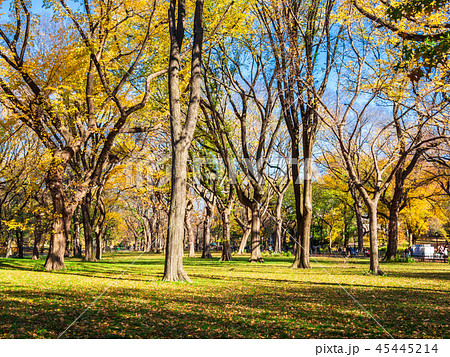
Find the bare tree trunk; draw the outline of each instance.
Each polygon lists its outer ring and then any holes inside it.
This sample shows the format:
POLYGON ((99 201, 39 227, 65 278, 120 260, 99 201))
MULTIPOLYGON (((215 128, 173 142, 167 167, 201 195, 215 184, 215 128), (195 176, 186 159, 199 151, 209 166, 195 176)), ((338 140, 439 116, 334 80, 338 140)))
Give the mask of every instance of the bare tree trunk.
POLYGON ((107 226, 103 225, 102 226, 98 233, 96 231, 96 239, 97 243, 96 252, 96 258, 97 260, 101 260, 102 258, 102 254, 104 245, 104 241, 103 239, 105 235, 107 226))
POLYGON ((102 253, 103 245, 102 238, 102 234, 103 228, 102 231, 101 231, 97 233, 96 231, 96 260, 101 260, 102 258, 102 253))
POLYGON ((93 235, 91 223, 90 213, 91 199, 91 195, 89 191, 82 201, 81 206, 85 243, 85 256, 83 260, 88 262, 95 261, 94 249, 93 242, 93 235))
POLYGON ((246 246, 247 246, 248 239, 250 235, 251 231, 251 226, 247 227, 246 227, 241 240, 239 249, 237 253, 237 254, 241 255, 245 253, 244 251, 246 246))
POLYGON ((201 63, 203 36, 203 0, 196 0, 194 23, 190 86, 190 99, 183 126, 180 95, 180 85, 179 72, 182 61, 181 50, 185 29, 185 21, 186 9, 184 1, 170 0, 169 11, 170 53, 168 77, 171 131, 172 153, 172 168, 171 199, 169 213, 165 266, 163 281, 191 281, 183 269, 183 252, 184 220, 186 204, 186 175, 188 154, 197 121, 201 92, 201 63))
POLYGON ((166 252, 164 281, 191 281, 184 271, 182 262, 183 256, 184 221, 186 202, 186 174, 188 153, 187 149, 178 144, 173 147, 172 189, 171 200, 169 211, 169 218, 168 237, 166 245, 166 252))
POLYGON ((66 221, 68 218, 65 209, 63 190, 62 174, 63 170, 57 167, 51 170, 47 179, 47 186, 51 194, 53 205, 53 210, 54 214, 52 226, 52 233, 50 243, 49 252, 44 266, 47 271, 65 269, 64 258, 66 247, 67 235, 66 228, 67 226, 66 221))
POLYGON ((223 229, 223 239, 222 254, 220 260, 221 261, 230 261, 231 259, 231 224, 230 217, 232 206, 233 205, 228 205, 222 213, 223 229))
POLYGON ((185 220, 185 232, 189 248, 189 257, 195 257, 195 238, 191 223, 190 216, 191 209, 186 209, 185 220))
POLYGON ((359 204, 359 207, 355 202, 355 213, 357 226, 358 244, 358 248, 359 252, 362 252, 364 248, 364 242, 363 244, 364 234, 364 229, 362 219, 362 208, 359 204))
POLYGON ((304 165, 303 192, 303 196, 301 202, 302 206, 301 215, 300 214, 301 219, 299 228, 300 234, 296 252, 294 262, 291 268, 296 268, 307 269, 311 268, 309 259, 310 247, 310 235, 312 216, 312 139, 305 142, 303 147, 304 153, 304 165))
POLYGON ((362 204, 363 204, 361 196, 359 195, 355 185, 350 182, 349 183, 349 189, 354 202, 354 209, 356 220, 358 239, 358 248, 359 252, 362 252, 364 248, 364 241, 363 243, 364 235, 364 228, 362 218, 362 204))
POLYGON ((378 246, 377 227, 378 226, 377 219, 377 206, 378 202, 377 201, 367 204, 369 212, 369 222, 370 244, 370 270, 373 275, 383 275, 383 272, 379 268, 378 246))
POLYGON ((394 191, 392 199, 388 206, 389 208, 388 236, 388 243, 387 250, 385 255, 384 260, 390 260, 395 259, 397 254, 398 240, 398 223, 401 203, 402 203, 404 189, 402 177, 403 175, 403 166, 396 174, 394 186, 394 191))
POLYGON ((151 232, 150 221, 148 217, 144 215, 143 217, 144 235, 145 240, 144 245, 144 251, 148 252, 150 250, 151 242, 151 232))
POLYGON ((80 206, 78 206, 76 210, 75 216, 74 219, 74 226, 73 247, 73 253, 75 257, 81 257, 81 253, 80 232, 80 206))
POLYGON ((388 243, 386 252, 384 260, 394 260, 397 254, 398 242, 398 226, 399 210, 399 206, 397 203, 392 201, 389 214, 388 231, 388 243))
POLYGON ((157 224, 157 220, 159 220, 159 213, 155 215, 155 212, 153 212, 152 217, 150 222, 151 236, 151 251, 154 252, 158 252, 159 246, 158 248, 159 234, 159 227, 157 224))
MULTIPOLYGON (((261 255, 260 240, 260 229, 261 225, 260 210, 260 204, 257 200, 253 200, 251 208, 252 215, 251 230, 251 256, 248 262, 264 262, 261 255)), ((261 197, 256 197, 259 198, 261 197)))
MULTIPOLYGON (((65 250, 64 257, 69 257, 70 255, 70 244, 69 235, 67 232, 66 236, 66 246, 65 250)), ((71 230, 69 230, 65 231, 68 232, 71 230)))
POLYGON ((22 259, 24 258, 23 247, 23 233, 20 229, 16 229, 16 238, 18 253, 18 258, 22 259))
POLYGON ((275 213, 276 211, 276 232, 275 236, 274 253, 281 253, 282 249, 282 227, 283 221, 281 217, 281 213, 283 198, 283 196, 279 195, 278 195, 277 199, 276 208, 275 213))
POLYGON ((211 245, 210 247, 211 239, 211 227, 213 216, 214 211, 214 207, 211 207, 207 202, 206 207, 206 212, 204 224, 203 245, 203 250, 201 258, 210 259, 212 258, 211 251, 211 245))
POLYGON ((96 234, 96 250, 95 259, 97 260, 101 260, 102 258, 103 246, 102 235, 100 234, 96 234))
POLYGON ((99 209, 99 217, 95 226, 96 246, 96 259, 98 260, 102 259, 103 245, 103 237, 106 230, 106 226, 104 224, 106 216, 106 212, 104 204, 100 195, 101 194, 97 194, 97 205, 99 209))
POLYGON ((243 230, 243 234, 237 254, 242 256, 245 252, 245 248, 247 245, 248 239, 250 235, 251 231, 251 211, 248 207, 244 206, 245 213, 245 217, 244 221, 241 225, 241 226, 243 230))

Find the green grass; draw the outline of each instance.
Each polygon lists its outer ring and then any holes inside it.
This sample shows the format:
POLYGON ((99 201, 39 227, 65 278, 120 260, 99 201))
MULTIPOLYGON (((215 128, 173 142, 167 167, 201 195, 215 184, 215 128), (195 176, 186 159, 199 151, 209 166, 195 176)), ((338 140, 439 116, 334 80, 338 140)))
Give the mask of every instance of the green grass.
POLYGON ((394 338, 450 338, 449 320, 450 312, 450 265, 441 263, 425 263, 407 264, 397 263, 381 264, 387 275, 376 277, 367 275, 368 261, 361 259, 341 259, 319 258, 310 270, 289 270, 292 258, 285 257, 267 258, 265 264, 249 264, 246 257, 235 257, 232 262, 220 263, 217 256, 212 260, 189 258, 184 259, 185 269, 194 283, 165 283, 161 281, 163 269, 164 256, 145 254, 135 261, 140 253, 117 253, 106 255, 102 262, 86 263, 74 258, 66 260, 67 271, 43 272, 43 260, 0 259, 0 338, 55 338, 69 326, 107 287, 111 286, 62 337, 67 338, 353 338, 385 338, 389 337, 369 315, 376 319, 394 338), (347 293, 360 302, 360 307, 347 293))

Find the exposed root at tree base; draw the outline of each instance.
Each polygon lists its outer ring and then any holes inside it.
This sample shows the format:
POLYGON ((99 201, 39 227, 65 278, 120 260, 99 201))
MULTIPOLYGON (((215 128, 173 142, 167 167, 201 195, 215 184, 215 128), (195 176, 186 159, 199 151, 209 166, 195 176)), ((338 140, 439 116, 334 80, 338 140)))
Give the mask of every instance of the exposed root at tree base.
POLYGON ((254 259, 250 258, 248 261, 251 263, 264 263, 264 259, 260 258, 254 259))
POLYGON ((378 276, 383 276, 385 274, 382 270, 378 270, 378 271, 375 275, 375 272, 371 270, 368 271, 369 275, 378 276))
POLYGON ((311 269, 311 266, 310 265, 306 265, 298 264, 294 263, 294 264, 290 266, 290 269, 311 269))
POLYGON ((167 282, 183 282, 192 283, 191 279, 187 276, 187 274, 183 272, 184 273, 175 274, 177 275, 165 276, 163 277, 162 281, 167 282))
POLYGON ((57 263, 55 262, 56 263, 51 263, 47 264, 47 262, 44 267, 46 271, 61 270, 65 270, 66 268, 64 264, 57 263))
POLYGON ((86 259, 86 257, 81 261, 86 262, 97 262, 97 259, 95 258, 86 259))

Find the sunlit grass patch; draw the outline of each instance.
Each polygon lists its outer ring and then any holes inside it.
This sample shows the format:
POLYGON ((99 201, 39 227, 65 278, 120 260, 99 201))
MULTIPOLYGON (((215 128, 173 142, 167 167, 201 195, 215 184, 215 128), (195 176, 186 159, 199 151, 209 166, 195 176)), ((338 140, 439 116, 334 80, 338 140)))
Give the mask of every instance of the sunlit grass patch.
POLYGON ((289 269, 293 258, 285 257, 265 257, 265 264, 249 264, 246 257, 234 257, 233 262, 219 263, 217 254, 213 259, 188 258, 184 259, 185 269, 194 283, 162 283, 164 256, 145 253, 138 259, 140 253, 105 254, 105 259, 99 262, 87 263, 74 258, 67 259, 67 270, 49 273, 42 270, 43 261, 0 259, 0 336, 7 338, 55 338, 95 301, 92 307, 62 336, 69 338, 324 338, 384 338, 389 336, 374 320, 378 321, 392 336, 399 338, 449 338, 448 320, 450 303, 449 292, 450 265, 435 263, 401 264, 389 263, 382 266, 387 276, 377 277, 367 275, 368 260, 319 258, 312 262, 312 270, 289 269))

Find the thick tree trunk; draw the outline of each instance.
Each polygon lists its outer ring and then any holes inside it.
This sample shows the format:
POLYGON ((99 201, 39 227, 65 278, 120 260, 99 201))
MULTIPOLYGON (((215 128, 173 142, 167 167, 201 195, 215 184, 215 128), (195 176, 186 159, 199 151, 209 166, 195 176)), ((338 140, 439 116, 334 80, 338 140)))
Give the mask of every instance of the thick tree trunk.
POLYGON ((384 258, 386 261, 395 259, 397 254, 398 242, 398 225, 399 209, 391 209, 389 218, 388 229, 388 243, 386 253, 384 258))
POLYGON ((402 203, 404 187, 402 178, 403 174, 403 170, 399 170, 396 174, 394 187, 394 191, 392 199, 389 205, 389 211, 388 234, 388 243, 387 250, 385 255, 384 260, 390 260, 395 259, 397 254, 398 240, 398 223, 401 203, 402 203))
POLYGON ((221 261, 230 261, 231 259, 231 222, 230 218, 231 210, 231 205, 230 207, 226 207, 224 211, 222 212, 223 230, 223 237, 222 254, 220 260, 221 261))
POLYGON ((310 269, 310 235, 312 216, 312 144, 310 141, 309 146, 306 142, 304 145, 304 167, 303 190, 302 211, 300 226, 299 225, 300 230, 299 245, 298 244, 294 262, 292 268, 310 269))
POLYGON ((230 241, 224 241, 223 243, 222 250, 222 254, 220 260, 221 261, 231 261, 231 248, 230 241))
POLYGON ((22 259, 24 258, 23 247, 23 241, 24 243, 23 237, 23 233, 20 229, 16 229, 16 240, 18 252, 18 258, 22 259))
POLYGON ((245 253, 245 248, 247 245, 248 239, 250 235, 251 231, 251 226, 249 226, 245 228, 240 244, 239 249, 237 253, 239 255, 241 255, 245 253))
POLYGON ((369 222, 370 244, 370 270, 373 275, 382 275, 383 273, 379 268, 378 246, 377 227, 378 226, 377 219, 377 206, 378 202, 376 201, 368 204, 369 216, 369 222))
POLYGON ((184 35, 185 16, 186 12, 185 3, 171 0, 169 7, 170 54, 168 76, 172 153, 172 168, 171 199, 169 211, 168 232, 167 236, 164 281, 191 281, 183 269, 183 254, 184 220, 186 204, 186 185, 188 153, 197 121, 201 92, 201 61, 203 37, 203 0, 196 0, 194 23, 190 86, 190 98, 186 116, 183 121, 180 101, 180 83, 179 74, 182 61, 181 48, 184 35))
POLYGON ((78 205, 74 218, 74 226, 73 247, 73 253, 75 257, 81 257, 82 253, 81 252, 80 231, 80 208, 78 205))
POLYGON ((66 247, 67 236, 66 225, 67 216, 66 214, 64 201, 62 175, 63 170, 58 167, 56 168, 52 168, 47 179, 47 186, 50 192, 52 198, 54 215, 52 225, 52 231, 49 250, 46 261, 44 266, 47 271, 65 269, 64 258, 66 247))
POLYGON ((70 245, 69 234, 70 230, 65 231, 67 232, 66 237, 66 246, 65 250, 64 257, 69 257, 70 255, 70 245))
POLYGON ((204 224, 203 245, 203 250, 201 258, 210 259, 212 258, 211 251, 211 245, 210 247, 211 239, 211 227, 213 216, 213 212, 214 207, 210 207, 207 203, 206 208, 206 212, 204 224))
POLYGON ((163 281, 191 281, 183 269, 183 249, 184 227, 184 222, 186 203, 186 176, 188 153, 188 149, 186 143, 182 142, 173 146, 171 197, 171 201, 169 211, 168 234, 166 246, 166 251, 165 268, 163 281))
POLYGON ((355 203, 354 207, 355 209, 355 214, 357 227, 358 243, 358 252, 362 252, 364 248, 363 238, 364 240, 364 228, 362 218, 362 208, 359 204, 359 206, 355 203))
POLYGON ((281 253, 282 249, 282 226, 283 222, 281 217, 281 213, 283 197, 279 195, 277 199, 276 208, 276 230, 274 246, 274 253, 281 253))
POLYGON ((32 259, 35 260, 39 259, 39 245, 41 241, 43 233, 42 220, 42 215, 38 213, 35 216, 34 235, 34 242, 32 259))
POLYGON ((248 239, 251 233, 251 210, 247 207, 244 206, 245 214, 244 224, 246 224, 242 227, 243 231, 243 234, 237 254, 242 256, 245 252, 245 248, 247 245, 248 239))
POLYGON ((295 252, 295 259, 292 267, 297 267, 301 259, 300 252, 302 249, 299 245, 301 241, 301 229, 303 222, 303 197, 302 186, 300 181, 299 162, 299 146, 297 134, 293 133, 291 133, 292 162, 291 167, 294 192, 295 203, 296 219, 296 227, 293 238, 294 238, 295 242, 294 248, 295 252))
POLYGON ((38 260, 39 258, 39 247, 38 245, 40 241, 40 237, 38 242, 35 236, 35 238, 34 243, 32 256, 32 260, 38 260))
POLYGON ((81 206, 83 225, 84 234, 85 242, 85 256, 82 261, 86 261, 90 262, 95 261, 94 249, 93 242, 93 233, 91 223, 90 211, 91 201, 91 195, 89 191, 82 201, 81 206))
MULTIPOLYGON (((254 199, 252 203, 251 210, 252 215, 251 228, 251 256, 248 262, 264 262, 261 255, 260 240, 260 229, 261 225, 260 210, 260 204, 258 199, 254 199)), ((256 198, 260 198, 259 196, 256 198)))
POLYGON ((363 204, 362 199, 358 193, 356 188, 355 185, 350 182, 349 185, 350 192, 354 202, 354 208, 357 228, 358 240, 358 248, 359 252, 362 252, 364 248, 364 241, 363 243, 364 235, 364 228, 362 218, 362 206, 363 204))
POLYGON ((102 259, 103 243, 103 235, 104 231, 102 226, 102 229, 97 233, 96 234, 96 257, 95 255, 96 260, 100 260, 102 259))
MULTIPOLYGON (((97 200, 98 200, 97 204, 99 208, 99 217, 95 226, 96 248, 96 257, 97 261, 102 259, 103 245, 103 238, 106 230, 106 226, 104 224, 106 216, 106 212, 104 204, 102 200, 98 194, 97 196, 97 200)), ((144 220, 145 222, 145 217, 144 220)))

